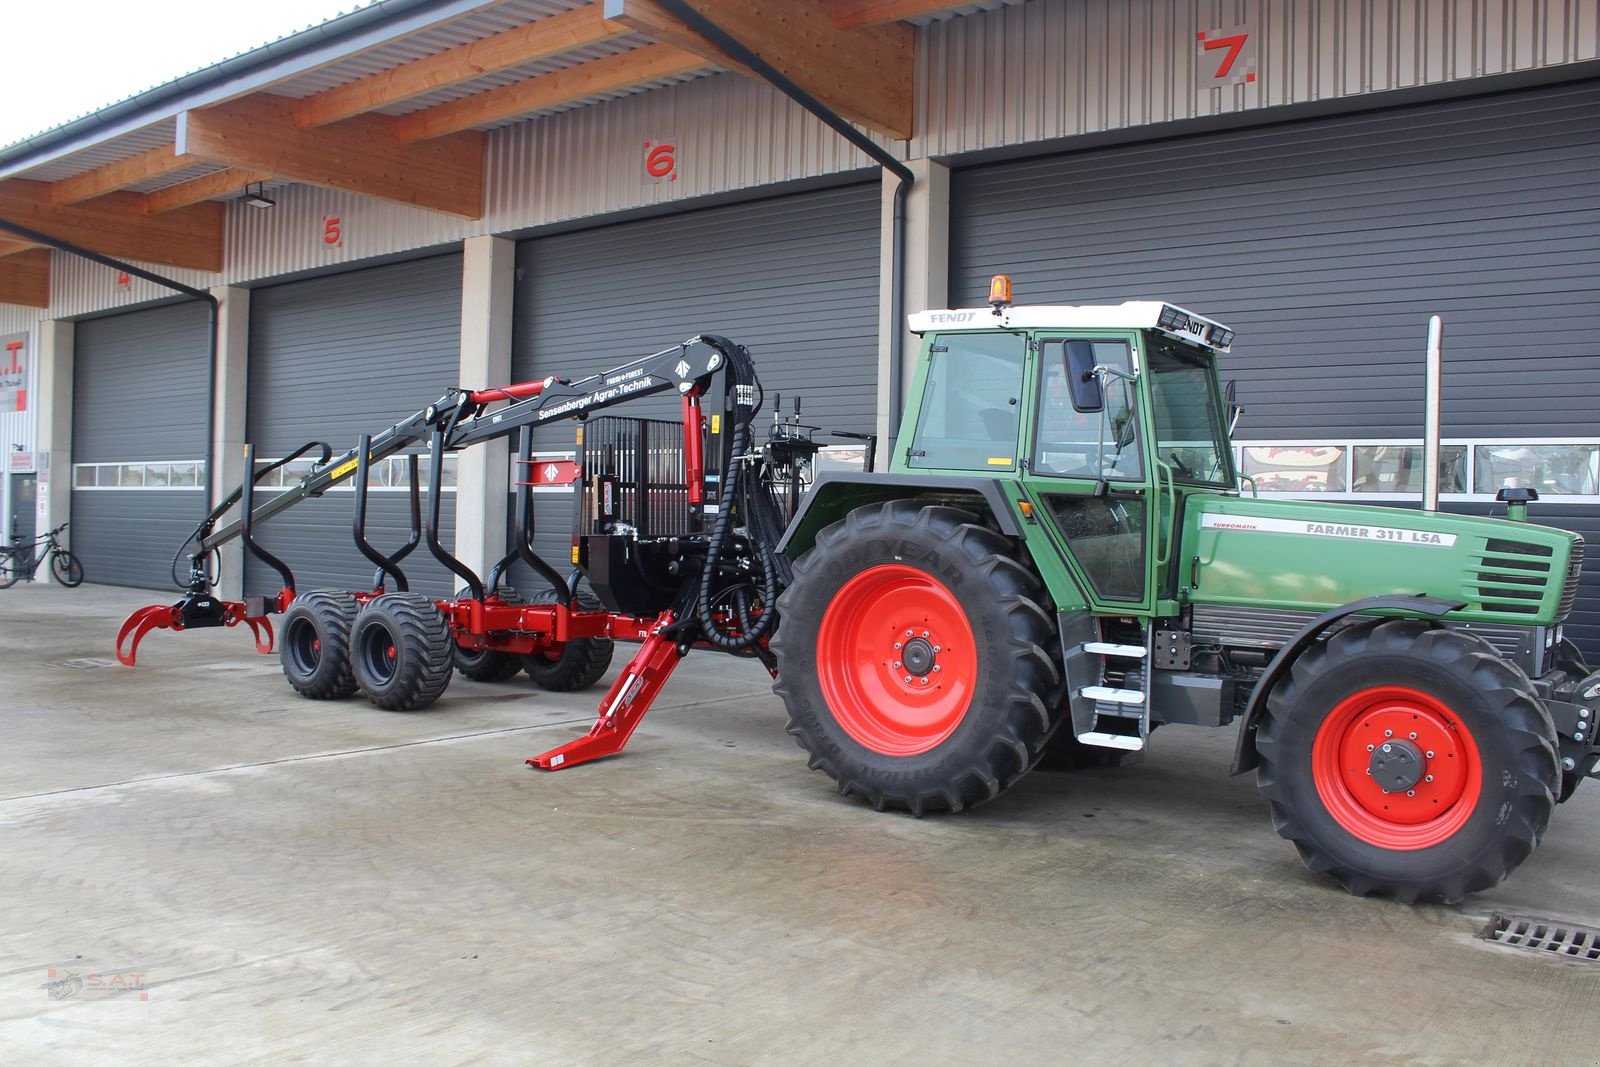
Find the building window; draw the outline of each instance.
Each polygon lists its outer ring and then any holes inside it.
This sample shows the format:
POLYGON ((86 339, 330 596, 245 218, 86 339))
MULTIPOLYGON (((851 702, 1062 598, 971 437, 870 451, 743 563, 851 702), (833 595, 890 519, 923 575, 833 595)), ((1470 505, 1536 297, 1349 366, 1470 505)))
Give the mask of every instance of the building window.
MULTIPOLYGON (((1260 493, 1312 498, 1332 496, 1367 502, 1416 502, 1422 493, 1423 445, 1419 440, 1372 440, 1254 441, 1238 445, 1239 467, 1260 493)), ((1600 503, 1600 438, 1586 441, 1523 439, 1450 439, 1440 443, 1439 486, 1441 500, 1460 502, 1491 502, 1501 488, 1511 484, 1536 490, 1542 499, 1558 499, 1567 503, 1600 503)))
POLYGON ((73 464, 72 483, 74 489, 192 490, 204 486, 205 463, 197 461, 158 461, 148 462, 73 464))

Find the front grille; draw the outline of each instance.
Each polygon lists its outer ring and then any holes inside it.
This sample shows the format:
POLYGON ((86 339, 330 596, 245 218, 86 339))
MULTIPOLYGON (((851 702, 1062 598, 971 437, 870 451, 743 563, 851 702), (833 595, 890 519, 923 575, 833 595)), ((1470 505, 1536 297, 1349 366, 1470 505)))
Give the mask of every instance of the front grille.
POLYGON ((1565 620, 1573 610, 1577 596, 1582 572, 1585 544, 1581 537, 1573 544, 1571 560, 1556 619, 1557 623, 1565 620))
POLYGON ((1475 573, 1475 584, 1483 610, 1528 617, 1538 616, 1549 583, 1553 551, 1549 546, 1492 538, 1486 541, 1484 559, 1475 573))

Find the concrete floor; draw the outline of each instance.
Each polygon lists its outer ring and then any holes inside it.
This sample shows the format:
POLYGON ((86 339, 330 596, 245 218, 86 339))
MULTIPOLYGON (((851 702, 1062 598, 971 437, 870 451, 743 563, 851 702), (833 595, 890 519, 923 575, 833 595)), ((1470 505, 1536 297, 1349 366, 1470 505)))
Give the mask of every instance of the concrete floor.
POLYGON ((1453 909, 1357 899, 1307 871, 1272 828, 1250 780, 1226 777, 1232 731, 1161 730, 1151 759, 1135 769, 1032 776, 1005 798, 971 815, 912 820, 841 800, 782 732, 783 712, 758 665, 699 653, 683 667, 621 758, 550 775, 525 769, 522 759, 586 730, 598 696, 456 682, 434 709, 409 715, 298 699, 242 631, 152 635, 133 671, 111 662, 118 620, 149 593, 29 586, 0 592, 0 1063, 365 1062, 414 1063, 932 1063, 963 1062, 1344 1063, 1359 1057, 1422 1063, 1596 1063, 1600 968, 1482 943, 1474 937, 1495 910, 1600 922, 1600 784, 1559 810, 1544 845, 1504 886, 1453 909))

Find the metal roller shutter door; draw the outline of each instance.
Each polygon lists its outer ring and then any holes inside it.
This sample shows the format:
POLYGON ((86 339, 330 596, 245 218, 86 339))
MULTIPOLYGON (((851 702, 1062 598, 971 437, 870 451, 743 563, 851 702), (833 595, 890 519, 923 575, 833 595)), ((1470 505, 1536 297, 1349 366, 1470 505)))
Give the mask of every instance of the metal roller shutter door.
MULTIPOLYGON (((1583 83, 962 170, 953 175, 952 303, 982 303, 991 273, 1012 273, 1020 303, 1097 302, 1161 296, 1235 326, 1239 341, 1224 365, 1247 408, 1240 439, 1420 436, 1423 401, 1422 355, 1427 315, 1438 311, 1446 320, 1443 432, 1448 436, 1592 436, 1600 335, 1600 82, 1583 83)), ((1584 595, 1573 618, 1572 633, 1591 654, 1600 650, 1600 601, 1584 595)), ((1545 503, 1535 519, 1589 533, 1593 510, 1545 503)), ((1600 559, 1591 549, 1590 588, 1600 559)))
MULTIPOLYGON (((260 457, 281 458, 310 440, 326 441, 337 454, 354 447, 361 433, 375 434, 458 384, 462 256, 448 255, 256 290, 252 297, 247 432, 260 457)), ((356 549, 351 534, 354 498, 347 489, 336 489, 319 499, 306 500, 261 526, 257 540, 292 567, 298 590, 369 588, 374 569, 356 549)), ((380 549, 391 552, 405 541, 409 526, 408 497, 404 492, 375 490, 369 494, 368 537, 380 549)), ((453 581, 421 545, 402 566, 414 591, 448 594, 453 581)), ((282 584, 274 571, 251 558, 245 567, 248 592, 269 595, 282 584)), ((447 491, 441 505, 441 541, 453 546, 455 498, 447 491)))
MULTIPOLYGON (((107 463, 142 465, 162 461, 202 461, 206 450, 208 379, 208 311, 204 303, 190 302, 78 323, 76 328, 73 394, 73 465, 107 463)), ((91 582, 149 588, 172 588, 171 559, 205 513, 204 482, 198 488, 85 488, 72 491, 70 543, 91 582)), ((129 477, 143 480, 143 472, 128 471, 129 477)), ((72 472, 59 470, 55 477, 70 477, 72 472)))
MULTIPOLYGON (((870 432, 876 407, 880 184, 873 182, 525 241, 519 245, 513 360, 515 378, 576 377, 613 367, 703 332, 720 333, 750 348, 768 399, 759 419, 762 434, 770 422, 773 395, 782 394, 787 411, 796 395, 803 397, 802 421, 829 429, 870 432)), ((571 496, 537 494, 538 550, 561 570, 569 564, 571 496)), ((678 420, 677 399, 665 396, 620 406, 608 414, 678 420)), ((562 423, 536 435, 536 448, 547 452, 573 449, 575 423, 562 423)), ((526 590, 540 588, 531 573, 519 568, 517 584, 526 590)))

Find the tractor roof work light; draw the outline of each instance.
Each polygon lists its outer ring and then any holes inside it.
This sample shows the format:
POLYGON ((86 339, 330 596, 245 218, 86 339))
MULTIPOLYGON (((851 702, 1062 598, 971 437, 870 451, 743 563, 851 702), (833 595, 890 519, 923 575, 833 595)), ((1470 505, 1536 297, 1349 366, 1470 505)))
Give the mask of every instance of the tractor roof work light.
POLYGON ((1012 304, 1012 283, 1008 275, 1004 274, 992 275, 988 301, 997 316, 1001 314, 1003 309, 1012 304))

